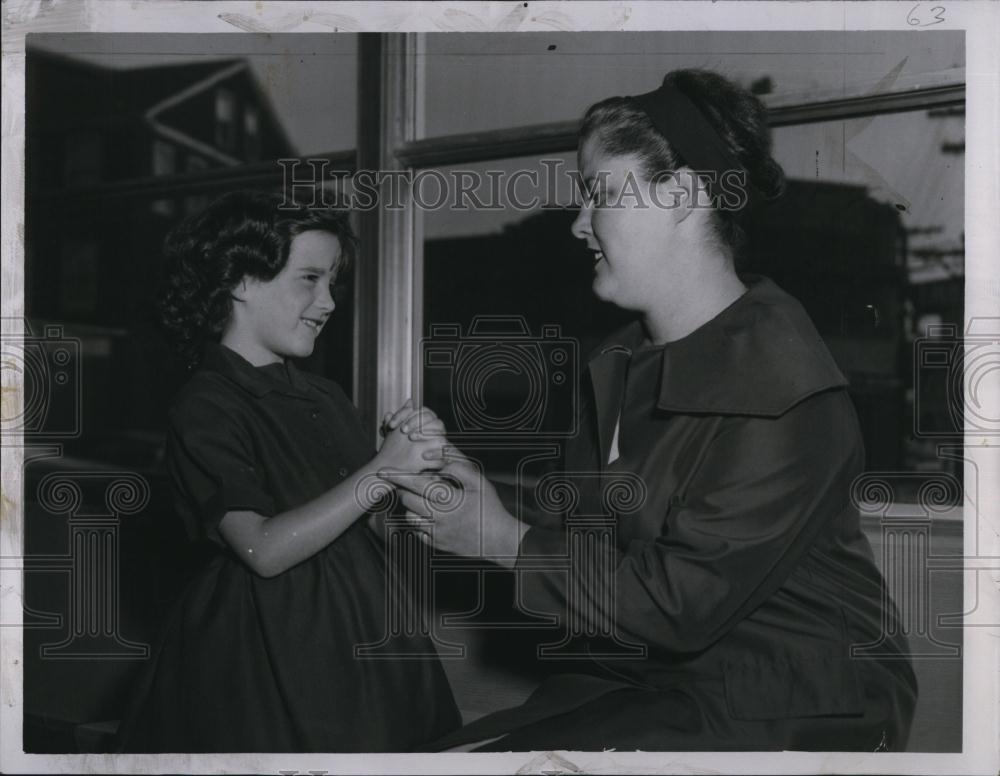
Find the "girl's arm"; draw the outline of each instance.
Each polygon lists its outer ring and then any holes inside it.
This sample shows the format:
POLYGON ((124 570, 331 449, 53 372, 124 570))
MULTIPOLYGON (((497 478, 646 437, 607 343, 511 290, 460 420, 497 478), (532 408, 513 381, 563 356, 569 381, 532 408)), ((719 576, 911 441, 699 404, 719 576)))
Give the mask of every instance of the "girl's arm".
POLYGON ((441 451, 446 439, 442 436, 425 436, 410 430, 411 420, 386 433, 382 448, 371 462, 320 496, 300 506, 270 517, 251 511, 232 511, 225 514, 219 525, 219 531, 224 540, 255 573, 263 577, 273 577, 305 560, 332 542, 362 515, 374 508, 373 497, 365 493, 371 489, 357 487, 363 480, 384 468, 402 469, 413 472, 441 467, 444 463, 441 451))

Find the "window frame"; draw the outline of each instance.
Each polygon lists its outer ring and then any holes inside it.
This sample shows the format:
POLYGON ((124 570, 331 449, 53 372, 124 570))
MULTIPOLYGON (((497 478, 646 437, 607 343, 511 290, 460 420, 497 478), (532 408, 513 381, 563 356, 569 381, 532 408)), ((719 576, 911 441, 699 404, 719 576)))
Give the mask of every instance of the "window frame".
MULTIPOLYGON (((416 172, 420 169, 549 153, 572 152, 576 147, 578 121, 555 122, 417 139, 422 119, 424 33, 362 33, 359 48, 359 120, 358 169, 416 172)), ((415 214, 412 201, 404 201, 403 211, 388 211, 381 196, 378 208, 362 215, 362 254, 356 293, 354 395, 367 430, 376 438, 378 418, 400 406, 408 396, 418 401, 422 391, 420 368, 416 361, 424 319, 422 219, 415 214)), ((811 102, 790 103, 768 109, 770 127, 785 127, 920 110, 965 106, 967 84, 961 83, 811 102)))

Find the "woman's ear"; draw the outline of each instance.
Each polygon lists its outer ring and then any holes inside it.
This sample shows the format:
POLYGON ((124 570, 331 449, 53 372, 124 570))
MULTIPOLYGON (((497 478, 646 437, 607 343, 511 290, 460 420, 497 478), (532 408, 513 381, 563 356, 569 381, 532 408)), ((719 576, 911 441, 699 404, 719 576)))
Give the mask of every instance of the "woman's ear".
POLYGON ((669 174, 665 174, 658 178, 654 184, 653 198, 655 207, 667 210, 676 224, 687 218, 692 209, 692 203, 697 202, 697 192, 694 188, 697 184, 697 177, 691 172, 689 168, 683 167, 669 174))
POLYGON ((685 166, 677 169, 671 179, 674 189, 677 193, 676 200, 677 204, 674 212, 675 223, 680 223, 687 219, 697 208, 710 206, 709 194, 705 182, 690 168, 685 166))

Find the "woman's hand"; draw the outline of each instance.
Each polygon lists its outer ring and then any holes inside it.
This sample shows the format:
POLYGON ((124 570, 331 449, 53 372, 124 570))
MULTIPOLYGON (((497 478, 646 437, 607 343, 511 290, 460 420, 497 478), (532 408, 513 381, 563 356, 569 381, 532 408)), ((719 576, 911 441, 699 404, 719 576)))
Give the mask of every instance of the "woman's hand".
POLYGON ((469 460, 450 457, 449 462, 433 480, 415 477, 404 471, 381 470, 379 476, 396 486, 400 500, 407 511, 407 520, 422 532, 427 542, 440 549, 459 555, 484 558, 513 569, 521 539, 529 527, 507 512, 493 486, 469 460))

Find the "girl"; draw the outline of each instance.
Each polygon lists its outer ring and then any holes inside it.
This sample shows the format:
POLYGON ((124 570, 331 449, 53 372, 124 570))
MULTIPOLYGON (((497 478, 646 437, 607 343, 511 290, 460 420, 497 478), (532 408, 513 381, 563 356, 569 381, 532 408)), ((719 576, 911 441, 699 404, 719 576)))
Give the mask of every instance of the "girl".
MULTIPOLYGON (((359 519, 376 506, 365 479, 386 465, 412 472, 441 466, 442 437, 426 435, 440 424, 429 412, 415 413, 408 402, 399 412, 374 459, 354 407, 335 383, 297 369, 289 359, 307 356, 335 307, 330 287, 352 261, 355 241, 345 215, 330 210, 286 209, 279 195, 237 192, 223 197, 167 237, 166 287, 160 305, 165 329, 180 353, 201 366, 181 391, 169 413, 168 458, 176 505, 190 536, 214 546, 214 555, 176 603, 136 688, 118 735, 121 752, 342 752, 407 750, 458 725, 461 720, 438 659, 367 660, 356 657, 356 646, 381 643, 389 633, 386 612, 390 594, 398 607, 410 605, 403 593, 386 583, 386 563, 380 539, 359 519), (425 433, 406 432, 418 420, 425 433)), ((401 655, 434 654, 428 638, 403 634, 394 636, 387 651, 401 655)))

